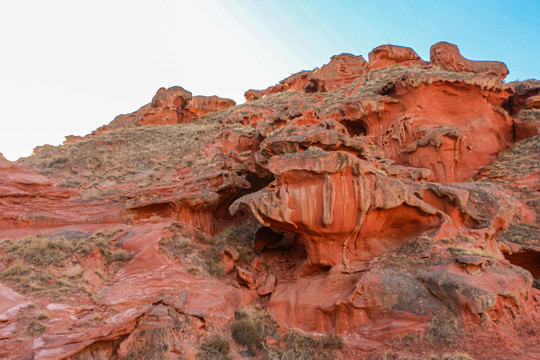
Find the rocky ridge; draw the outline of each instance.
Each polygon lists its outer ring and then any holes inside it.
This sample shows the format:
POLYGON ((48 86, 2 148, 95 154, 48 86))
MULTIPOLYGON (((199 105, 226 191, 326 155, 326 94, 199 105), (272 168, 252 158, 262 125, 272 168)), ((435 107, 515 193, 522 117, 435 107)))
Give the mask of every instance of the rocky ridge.
POLYGON ((319 69, 297 73, 266 89, 246 91, 246 104, 235 105, 233 100, 195 96, 181 87, 160 88, 150 103, 131 114, 122 115, 85 137, 67 137, 64 145, 38 147, 32 156, 13 163, 0 157, 0 345, 0 357, 12 359, 175 358, 344 358, 458 358, 491 359, 503 354, 506 359, 534 358, 539 353, 540 287, 539 185, 540 81, 503 82, 509 71, 502 62, 465 60, 454 45, 444 42, 433 45, 428 63, 409 48, 390 45, 377 46, 367 58, 341 53, 319 69), (242 337, 242 326, 255 337, 242 337))

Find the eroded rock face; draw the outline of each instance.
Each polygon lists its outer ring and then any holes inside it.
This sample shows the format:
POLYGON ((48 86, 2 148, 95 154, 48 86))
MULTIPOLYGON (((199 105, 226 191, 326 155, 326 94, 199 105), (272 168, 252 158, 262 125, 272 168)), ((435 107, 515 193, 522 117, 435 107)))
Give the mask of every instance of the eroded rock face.
MULTIPOLYGON (((326 357, 347 359, 378 358, 389 353, 405 358, 427 358, 460 352, 475 358, 529 358, 538 352, 538 326, 540 322, 538 196, 540 183, 538 86, 537 81, 502 83, 507 70, 503 63, 465 60, 454 44, 434 44, 430 63, 423 61, 412 49, 386 44, 373 49, 367 63, 360 55, 340 54, 319 69, 300 72, 265 90, 248 90, 246 104, 236 106, 232 100, 192 95, 181 87, 158 90, 151 102, 132 114, 122 115, 87 137, 67 137, 64 145, 39 147, 33 156, 13 163, 0 157, 0 357, 53 359, 136 358, 150 354, 157 358, 200 358, 215 334, 230 334, 230 323, 254 311, 268 311, 281 328, 260 338, 268 347, 253 347, 259 356, 281 356, 287 351, 286 332, 294 330, 317 336, 334 332, 344 339, 346 348, 326 357), (41 249, 43 256, 36 258, 28 249, 41 249), (234 313, 247 305, 253 309, 234 313)), ((233 358, 244 358, 247 350, 231 340, 233 358)))
POLYGON ((538 96, 540 93, 540 81, 536 80, 525 80, 527 81, 509 83, 513 88, 515 92, 507 106, 514 117, 514 125, 516 137, 516 140, 521 140, 533 137, 540 134, 540 110, 538 107, 538 96))
POLYGON ((245 93, 245 97, 248 102, 260 99, 265 96, 291 90, 309 93, 327 92, 351 83, 363 74, 367 73, 368 69, 367 63, 362 56, 355 56, 351 54, 341 54, 332 57, 330 62, 319 69, 311 71, 304 71, 293 75, 283 80, 277 85, 268 88, 264 90, 250 90, 245 93))
POLYGON ((391 66, 398 64, 406 66, 411 65, 428 65, 416 53, 412 48, 390 45, 381 45, 372 50, 369 54, 369 65, 370 69, 374 69, 391 66))
POLYGON ((138 110, 130 114, 122 115, 117 116, 111 123, 96 130, 94 133, 98 134, 118 128, 135 126, 156 125, 166 125, 177 124, 189 121, 195 118, 230 108, 237 104, 231 99, 220 98, 216 96, 192 96, 192 93, 179 86, 174 86, 167 89, 163 88, 158 89, 151 102, 138 110))
POLYGON ((405 241, 413 239, 431 229, 439 229, 434 235, 432 241, 461 233, 470 237, 469 241, 494 257, 502 258, 494 239, 495 235, 506 228, 511 218, 515 215, 517 204, 496 188, 485 189, 477 185, 456 185, 452 187, 435 184, 418 185, 406 183, 391 177, 350 153, 339 151, 327 152, 319 150, 301 152, 271 157, 267 166, 277 179, 268 189, 244 196, 233 204, 231 211, 246 210, 262 224, 284 232, 295 233, 306 247, 308 257, 306 266, 325 267, 340 265, 347 267, 355 262, 368 260, 399 250, 405 241), (497 212, 487 217, 480 215, 477 203, 472 198, 485 200, 483 205, 495 208, 497 212))
POLYGON ((197 117, 203 116, 209 114, 219 111, 227 109, 235 106, 236 104, 233 100, 229 99, 222 98, 215 96, 194 96, 191 101, 187 108, 190 111, 197 117))
POLYGON ((505 64, 501 62, 491 61, 473 61, 466 59, 461 55, 457 46, 446 42, 439 42, 431 47, 430 52, 430 63, 446 70, 462 72, 470 72, 484 74, 490 76, 495 76, 502 80, 508 75, 508 70, 505 64))
MULTIPOLYGON (((497 187, 474 182, 454 183, 469 180, 515 141, 514 128, 519 122, 503 109, 513 100, 514 88, 499 82, 508 73, 504 64, 495 62, 474 62, 462 58, 454 45, 438 44, 433 46, 431 64, 423 63, 411 49, 388 46, 377 48, 370 54, 369 73, 332 94, 331 100, 323 96, 314 99, 312 110, 300 110, 287 122, 285 114, 267 114, 272 130, 267 133, 268 124, 261 128, 267 134, 256 160, 273 173, 276 180, 266 188, 238 199, 231 207, 232 213, 247 213, 277 233, 291 234, 306 251, 305 255, 290 259, 289 266, 281 270, 269 306, 280 322, 312 332, 337 331, 350 339, 356 339, 356 346, 370 350, 380 348, 385 338, 395 336, 404 328, 414 332, 435 333, 441 330, 422 319, 449 316, 433 294, 449 308, 463 313, 451 335, 458 336, 457 328, 473 329, 470 324, 493 320, 501 325, 509 319, 506 314, 512 306, 503 299, 508 291, 529 309, 520 315, 525 322, 525 312, 538 315, 532 276, 504 259, 513 251, 496 240, 518 217, 524 220, 530 215, 529 208, 522 203, 526 197, 514 198, 497 187), (500 288, 492 282, 500 276, 510 281, 500 288), (412 255, 417 270, 406 270, 412 255), (289 283, 291 276, 299 278, 293 285, 289 283), (422 303, 423 307, 413 307, 411 303, 422 303)), ((266 240, 257 239, 269 261, 286 249, 273 235, 266 240)), ((507 259, 536 273, 534 251, 507 259)), ((534 92, 528 92, 532 100, 521 100, 534 105, 534 92)))

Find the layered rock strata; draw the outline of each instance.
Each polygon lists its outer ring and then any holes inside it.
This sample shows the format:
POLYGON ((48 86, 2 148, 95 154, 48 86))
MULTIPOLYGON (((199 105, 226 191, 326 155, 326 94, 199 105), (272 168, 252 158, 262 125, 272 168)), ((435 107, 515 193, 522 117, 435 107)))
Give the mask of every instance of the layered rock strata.
POLYGON ((377 46, 367 57, 341 53, 319 69, 297 73, 264 90, 248 90, 245 95, 247 103, 235 106, 233 100, 194 96, 182 87, 160 88, 150 103, 130 115, 122 115, 86 137, 67 137, 64 145, 39 147, 33 156, 12 163, 0 157, 0 358, 77 359, 145 357, 193 359, 208 355, 208 340, 219 334, 230 335, 230 324, 246 318, 245 306, 276 320, 275 329, 251 349, 231 341, 234 358, 243 358, 251 351, 260 356, 286 356, 290 330, 321 338, 322 334, 338 334, 346 346, 334 352, 334 359, 380 358, 389 354, 406 358, 430 358, 458 352, 476 358, 534 358, 538 352, 538 324, 540 320, 538 197, 540 183, 538 81, 503 83, 508 71, 504 63, 466 60, 455 45, 443 42, 433 45, 429 62, 423 60, 410 48, 388 45, 377 46))

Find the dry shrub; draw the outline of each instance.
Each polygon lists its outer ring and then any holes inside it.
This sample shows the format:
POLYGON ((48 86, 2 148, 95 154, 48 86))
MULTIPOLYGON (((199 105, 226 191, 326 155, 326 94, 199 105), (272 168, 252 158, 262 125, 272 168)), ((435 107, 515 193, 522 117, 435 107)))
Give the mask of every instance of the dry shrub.
POLYGON ((229 339, 221 335, 213 335, 206 339, 206 341, 202 344, 201 349, 201 353, 198 354, 200 359, 205 360, 230 360, 231 357, 228 355, 230 352, 230 344, 229 339))
POLYGON ((239 344, 247 347, 248 351, 248 355, 253 356, 261 349, 267 350, 263 342, 265 338, 269 336, 273 337, 277 340, 279 340, 276 327, 277 326, 270 313, 263 310, 258 310, 251 308, 243 308, 237 310, 235 313, 235 320, 231 326, 231 331, 233 339, 239 344))
POLYGON ((37 322, 30 322, 27 326, 27 333, 30 335, 35 336, 43 334, 46 331, 47 327, 41 323, 37 322))
POLYGON ((255 323, 252 319, 248 318, 242 318, 242 319, 234 321, 231 327, 232 336, 235 341, 241 345, 245 346, 251 349, 253 349, 261 343, 262 337, 255 323))
POLYGON ((339 335, 335 334, 325 334, 321 340, 321 343, 323 348, 332 349, 342 349, 343 347, 343 340, 339 335))
POLYGON ((189 235, 182 233, 183 225, 176 223, 172 223, 167 229, 173 234, 160 240, 159 245, 160 251, 166 255, 170 258, 174 259, 178 259, 195 251, 196 247, 189 235))
POLYGON ((310 360, 314 358, 314 353, 313 349, 317 344, 316 340, 309 336, 295 332, 289 332, 285 337, 285 350, 282 356, 282 360, 310 360))
POLYGON ((194 250, 194 245, 192 241, 189 237, 183 236, 173 235, 160 241, 160 251, 167 255, 169 257, 173 259, 178 259, 185 255, 192 253, 194 250))
POLYGON ((206 269, 209 274, 219 278, 224 275, 224 270, 220 262, 221 256, 222 247, 217 247, 211 246, 204 250, 202 254, 206 265, 206 269))

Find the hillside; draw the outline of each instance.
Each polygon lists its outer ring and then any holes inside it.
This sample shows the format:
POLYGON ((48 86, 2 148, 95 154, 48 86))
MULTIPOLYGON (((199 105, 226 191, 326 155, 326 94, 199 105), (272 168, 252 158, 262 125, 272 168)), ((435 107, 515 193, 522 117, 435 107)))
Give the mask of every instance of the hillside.
POLYGON ((216 97, 194 96, 180 86, 159 89, 151 102, 130 114, 122 115, 84 137, 67 136, 64 145, 36 147, 33 155, 12 163, 0 157, 0 358, 15 359, 530 359, 540 358, 540 151, 540 80, 504 83, 508 70, 502 62, 465 60, 455 45, 443 42, 432 46, 429 62, 421 59, 412 49, 393 45, 378 46, 367 57, 339 54, 318 69, 299 72, 264 90, 247 90, 244 104, 216 97))

